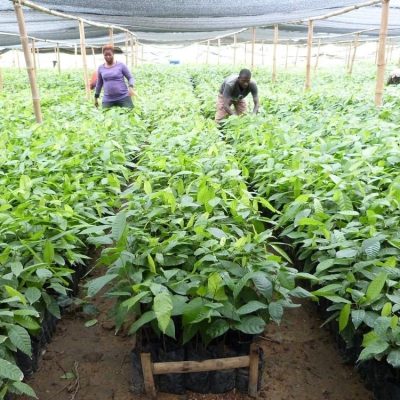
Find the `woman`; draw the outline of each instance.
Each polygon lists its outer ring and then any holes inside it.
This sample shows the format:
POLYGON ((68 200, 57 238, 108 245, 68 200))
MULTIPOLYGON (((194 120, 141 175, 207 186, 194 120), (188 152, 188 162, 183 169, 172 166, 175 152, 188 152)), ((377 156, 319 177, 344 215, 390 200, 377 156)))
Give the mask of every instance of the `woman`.
POLYGON ((132 98, 130 97, 134 95, 134 79, 125 64, 114 60, 114 49, 112 45, 107 45, 103 47, 103 55, 106 63, 98 67, 95 95, 95 106, 98 107, 98 100, 102 88, 104 85, 104 95, 102 101, 103 108, 109 108, 115 106, 133 108, 132 98), (128 80, 129 87, 125 84, 124 77, 128 80))

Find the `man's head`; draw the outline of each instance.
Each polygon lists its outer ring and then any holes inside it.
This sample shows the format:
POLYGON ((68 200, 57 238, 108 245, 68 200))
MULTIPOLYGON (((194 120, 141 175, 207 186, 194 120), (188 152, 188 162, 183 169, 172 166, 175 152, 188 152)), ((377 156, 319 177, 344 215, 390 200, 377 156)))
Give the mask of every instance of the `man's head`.
POLYGON ((251 71, 247 69, 242 69, 239 73, 238 82, 239 86, 243 89, 245 89, 249 86, 251 78, 251 71))

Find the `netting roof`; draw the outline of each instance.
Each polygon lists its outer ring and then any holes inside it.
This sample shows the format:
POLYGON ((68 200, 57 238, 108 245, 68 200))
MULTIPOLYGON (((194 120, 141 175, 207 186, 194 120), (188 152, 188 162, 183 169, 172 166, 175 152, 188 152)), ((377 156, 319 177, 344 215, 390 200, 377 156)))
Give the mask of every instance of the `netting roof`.
MULTIPOLYGON (((296 40, 306 37, 306 25, 298 23, 294 25, 290 23, 315 16, 323 15, 361 2, 361 0, 249 0, 245 1, 231 0, 162 0, 37 0, 36 4, 93 21, 122 26, 136 33, 139 40, 144 43, 179 43, 196 42, 230 34, 243 28, 256 27, 266 27, 257 31, 257 40, 271 41, 273 36, 271 26, 276 23, 280 24, 280 38, 296 40)), ((364 33, 365 36, 377 36, 380 22, 380 5, 361 8, 346 14, 315 22, 315 35, 325 36, 329 34, 335 35, 353 32, 358 30, 375 29, 364 33)), ((77 22, 46 14, 24 7, 28 34, 35 37, 79 44, 79 32, 77 22)), ((12 1, 8 0, 0 0, 0 32, 18 33, 18 29, 12 1)), ((389 23, 389 36, 400 36, 400 0, 391 0, 389 23)), ((107 29, 86 25, 85 31, 88 44, 103 44, 109 41, 107 29)), ((0 47, 16 47, 20 42, 18 36, 8 36, 0 33, 0 47)), ((238 36, 239 40, 250 40, 250 32, 243 32, 238 36)), ((115 35, 114 41, 122 43, 125 41, 125 34, 115 35)))

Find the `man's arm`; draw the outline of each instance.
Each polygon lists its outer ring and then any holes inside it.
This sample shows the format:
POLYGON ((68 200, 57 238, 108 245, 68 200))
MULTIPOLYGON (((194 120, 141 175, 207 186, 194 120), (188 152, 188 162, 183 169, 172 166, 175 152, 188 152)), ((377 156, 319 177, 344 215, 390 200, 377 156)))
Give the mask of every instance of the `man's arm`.
POLYGON ((226 84, 222 95, 223 97, 223 106, 225 111, 230 115, 236 115, 236 114, 235 110, 232 110, 230 106, 230 104, 232 97, 232 92, 231 94, 232 88, 227 84, 226 84))
POLYGON ((251 90, 252 95, 254 104, 253 114, 257 114, 259 109, 259 101, 258 92, 258 88, 255 82, 254 81, 251 90))

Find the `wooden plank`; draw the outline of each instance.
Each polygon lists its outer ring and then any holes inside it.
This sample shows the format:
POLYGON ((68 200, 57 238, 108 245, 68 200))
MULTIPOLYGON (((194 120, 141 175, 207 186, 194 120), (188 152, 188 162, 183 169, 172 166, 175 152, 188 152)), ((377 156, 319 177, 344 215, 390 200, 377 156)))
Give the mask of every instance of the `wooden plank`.
POLYGON ((153 371, 151 359, 151 354, 149 353, 141 353, 141 362, 144 380, 144 383, 146 394, 153 399, 156 399, 157 395, 156 394, 156 390, 154 382, 153 371))
POLYGON ((240 356, 238 357, 225 358, 215 359, 210 359, 198 362, 196 361, 167 362, 155 363, 153 365, 153 374, 157 375, 169 373, 180 373, 201 372, 217 370, 221 370, 239 368, 244 368, 249 367, 250 363, 250 356, 240 356))
POLYGON ((249 396, 253 397, 257 397, 258 387, 258 381, 259 371, 258 367, 259 361, 259 348, 257 344, 256 343, 252 343, 250 347, 250 357, 249 355, 250 360, 249 371, 249 381, 248 392, 249 396))
POLYGON ((312 51, 313 31, 313 21, 309 19, 308 28, 308 33, 307 48, 307 52, 306 73, 306 77, 305 90, 309 90, 311 87, 311 63, 312 51))

